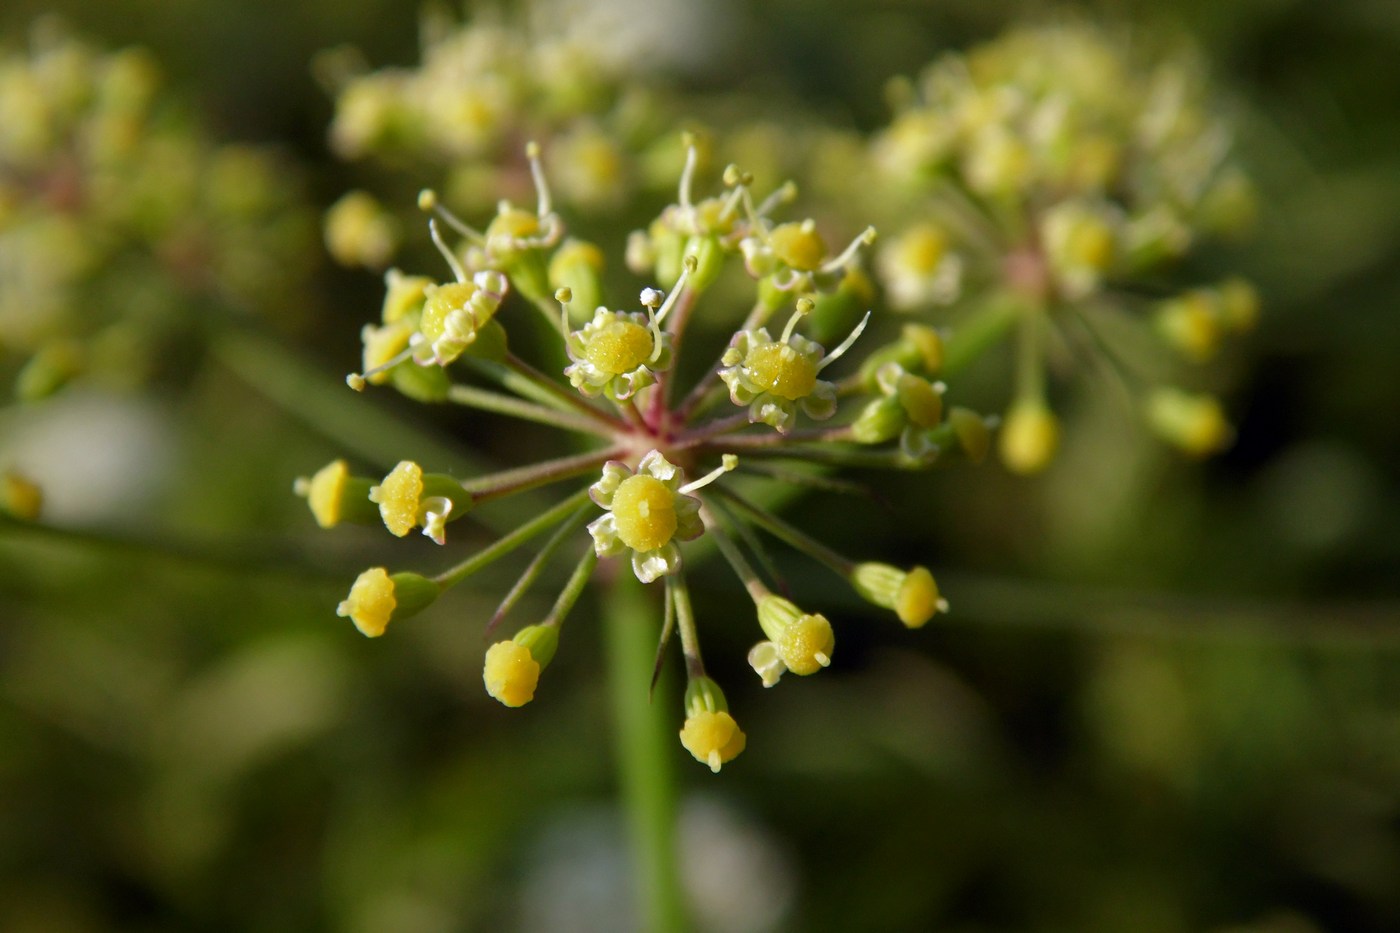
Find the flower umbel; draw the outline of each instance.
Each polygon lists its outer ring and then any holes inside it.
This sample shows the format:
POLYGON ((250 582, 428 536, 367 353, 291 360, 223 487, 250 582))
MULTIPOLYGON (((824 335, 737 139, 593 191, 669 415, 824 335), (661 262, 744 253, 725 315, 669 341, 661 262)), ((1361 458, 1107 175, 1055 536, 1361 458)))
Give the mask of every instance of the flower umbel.
POLYGON ((825 379, 826 368, 850 351, 873 317, 864 304, 874 296, 857 265, 869 230, 833 258, 811 222, 777 223, 770 216, 795 195, 789 184, 758 205, 749 196, 753 178, 731 166, 724 174, 724 194, 694 198, 695 144, 688 139, 686 164, 674 203, 626 247, 634 269, 669 287, 642 289, 639 310, 620 310, 606 298, 601 247, 564 237, 563 220, 554 213, 537 147, 526 150, 539 204, 533 214, 502 204, 484 233, 477 232, 425 192, 430 239, 453 275, 446 285, 392 269, 386 276, 380 323, 364 330, 366 372, 349 380, 356 389, 382 386, 423 401, 446 402, 558 429, 574 437, 567 454, 462 480, 403 459, 378 482, 355 476, 338 460, 297 485, 324 527, 377 518, 397 538, 417 528, 442 545, 446 526, 492 501, 572 483, 572 490, 500 538, 433 577, 365 570, 338 609, 370 636, 530 542, 541 539, 487 626, 501 625, 555 562, 574 562, 549 614, 486 650, 482 680, 489 694, 511 708, 532 702, 570 614, 601 560, 626 557, 633 575, 645 585, 664 580, 665 612, 659 635, 658 670, 673 634, 678 636, 689 684, 681 745, 714 771, 740 753, 747 740, 701 660, 701 622, 691 605, 683 551, 696 539, 710 536, 754 602, 763 636, 749 660, 770 687, 786 672, 808 676, 831 664, 837 635, 824 613, 802 610, 784 595, 761 531, 822 563, 912 629, 947 608, 929 571, 850 561, 761 506, 761 486, 776 480, 839 488, 842 481, 789 470, 783 463, 908 470, 981 457, 991 443, 987 420, 962 406, 944 407, 944 384, 931 381, 945 362, 942 336, 925 325, 907 323, 846 377, 825 379), (680 355, 700 303, 727 263, 755 274, 753 309, 723 351, 683 394, 677 391, 680 355), (521 310, 540 314, 557 344, 538 358, 568 357, 567 365, 528 362, 511 342, 521 310), (859 322, 832 351, 797 331, 859 316, 859 322), (793 310, 775 340, 767 327, 784 305, 793 310), (576 321, 575 290, 595 305, 591 315, 576 321), (798 412, 835 426, 803 429, 798 412), (725 395, 746 410, 726 411, 725 395))

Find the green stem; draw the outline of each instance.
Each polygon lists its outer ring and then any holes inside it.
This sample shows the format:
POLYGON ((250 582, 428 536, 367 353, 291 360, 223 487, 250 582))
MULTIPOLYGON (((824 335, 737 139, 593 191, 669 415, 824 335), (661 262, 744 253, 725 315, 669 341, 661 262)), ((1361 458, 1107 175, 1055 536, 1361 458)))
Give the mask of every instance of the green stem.
POLYGON ((471 494, 474 503, 483 503, 590 472, 621 453, 618 448, 607 448, 564 457, 503 471, 462 483, 463 488, 471 494))
POLYGON ((717 487, 715 491, 762 528, 799 551, 826 565, 842 577, 848 577, 855 567, 855 563, 809 535, 727 488, 717 487))
POLYGON ((578 415, 571 411, 563 411, 471 386, 455 384, 448 388, 447 398, 452 402, 466 406, 548 425, 566 430, 598 434, 604 436, 611 436, 613 432, 602 428, 598 421, 578 415))
POLYGON ((647 686, 653 674, 656 631, 654 606, 634 577, 624 570, 605 593, 602 611, 621 796, 627 819, 637 891, 638 928, 656 933, 680 933, 688 928, 680 880, 676 827, 677 802, 674 725, 663 704, 647 701, 647 686))
POLYGON ((431 579, 445 589, 459 583, 470 575, 509 553, 567 517, 587 501, 589 494, 585 487, 540 515, 501 538, 481 551, 431 579))

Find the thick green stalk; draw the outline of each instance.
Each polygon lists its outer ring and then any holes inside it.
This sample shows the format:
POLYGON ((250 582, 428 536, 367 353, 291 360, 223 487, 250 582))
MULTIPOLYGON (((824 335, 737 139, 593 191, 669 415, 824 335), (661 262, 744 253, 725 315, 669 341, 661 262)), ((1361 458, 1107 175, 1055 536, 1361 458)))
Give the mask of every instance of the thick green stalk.
POLYGON ((639 923, 637 928, 654 933, 677 933, 688 928, 680 880, 677 842, 676 729, 666 703, 649 701, 648 689, 653 673, 659 614, 641 586, 626 569, 604 591, 603 626, 613 713, 619 783, 633 857, 639 923))

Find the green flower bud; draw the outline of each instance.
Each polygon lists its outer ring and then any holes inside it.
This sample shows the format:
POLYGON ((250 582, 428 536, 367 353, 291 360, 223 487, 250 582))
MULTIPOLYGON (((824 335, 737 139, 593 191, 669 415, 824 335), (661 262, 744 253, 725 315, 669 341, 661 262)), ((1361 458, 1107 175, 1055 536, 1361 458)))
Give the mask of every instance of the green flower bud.
POLYGON ((864 444, 879 444, 892 439, 899 435, 908 421, 902 406, 896 398, 882 397, 867 404, 851 426, 852 437, 856 442, 864 444))
POLYGON ((588 320, 595 309, 604 303, 602 275, 605 263, 602 251, 595 245, 586 241, 570 238, 563 243, 550 260, 548 271, 550 284, 556 289, 567 288, 572 294, 569 306, 570 315, 578 324, 588 320))

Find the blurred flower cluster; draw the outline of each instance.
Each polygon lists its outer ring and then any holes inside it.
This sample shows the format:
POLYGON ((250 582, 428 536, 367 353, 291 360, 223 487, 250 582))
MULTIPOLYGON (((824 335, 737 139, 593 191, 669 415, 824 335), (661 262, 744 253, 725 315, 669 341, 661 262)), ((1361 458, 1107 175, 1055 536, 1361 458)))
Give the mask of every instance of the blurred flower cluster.
POLYGON ((105 54, 73 38, 51 20, 36 24, 28 50, 0 50, 0 360, 20 366, 15 390, 24 398, 43 397, 78 377, 121 385, 143 382, 168 358, 171 343, 195 334, 215 315, 253 310, 274 320, 297 312, 314 254, 314 221, 303 205, 291 168, 271 152, 247 146, 215 144, 163 97, 157 68, 148 54, 136 48, 105 54))
POLYGON ((1056 450, 1059 426, 1047 400, 1045 361, 1057 348, 1125 364, 1134 390, 1150 425, 1164 438, 1196 456, 1216 452, 1233 434, 1215 399, 1176 388, 1174 360, 1197 363, 1212 356, 1225 337, 1251 328, 1260 304, 1252 286, 1239 279, 1175 292, 1169 273, 1182 259, 1211 237, 1231 237, 1249 228, 1255 211, 1251 184, 1230 158, 1231 130, 1213 110, 1200 65, 1183 54, 1144 69, 1127 42, 1082 24, 1018 30, 965 54, 949 54, 930 65, 917 81, 893 84, 898 113, 870 142, 868 176, 862 179, 891 231, 875 269, 893 308, 925 313, 951 305, 956 339, 977 349, 1015 331, 1017 361, 1012 399, 1000 437, 1000 454, 1009 468, 1030 474, 1046 466, 1056 450))
MULTIPOLYGON (((531 30, 498 12, 458 24, 429 12, 422 20, 421 61, 416 67, 368 70, 357 50, 342 47, 322 53, 316 65, 336 97, 330 144, 337 155, 350 161, 367 159, 398 168, 411 165, 443 178, 444 199, 473 212, 487 211, 502 197, 520 198, 529 191, 530 177, 518 155, 527 138, 540 141, 557 198, 578 211, 608 213, 626 205, 646 169, 642 142, 654 139, 667 107, 651 82, 635 81, 637 67, 619 59, 604 37, 570 26, 571 18, 543 19, 531 30)), ((344 264, 383 269, 393 257, 403 228, 397 218, 366 191, 353 191, 332 208, 325 223, 331 255, 344 264)))
POLYGON ((833 251, 812 219, 779 220, 790 186, 756 199, 754 178, 732 165, 724 172, 722 190, 702 198, 694 190, 698 149, 691 139, 675 198, 647 228, 608 249, 566 236, 536 144, 526 148, 538 196, 534 212, 502 202, 484 231, 473 228, 443 207, 432 190, 420 196, 450 280, 388 272, 381 322, 363 329, 365 372, 348 377, 353 389, 386 383, 419 400, 452 402, 557 428, 575 438, 564 456, 479 477, 459 478, 404 460, 381 479, 356 475, 339 459, 298 484, 320 526, 379 522, 400 538, 416 528, 443 545, 449 524, 498 499, 573 481, 575 490, 487 547, 436 576, 371 567, 358 578, 338 610, 369 637, 430 604, 446 589, 549 532, 487 628, 494 629, 552 562, 573 566, 551 611, 486 652, 483 676, 488 692, 510 707, 529 702, 558 645, 563 624, 601 559, 623 558, 641 583, 663 582, 666 595, 657 665, 674 631, 679 636, 688 678, 683 745, 715 770, 742 750, 745 738, 701 660, 700 631, 687 586, 682 545, 705 538, 724 556, 754 603, 755 643, 748 662, 768 687, 787 672, 810 676, 830 663, 836 636, 828 618, 794 604, 758 531, 784 542, 838 574, 860 596, 916 628, 947 607, 929 570, 852 560, 784 520, 762 503, 775 488, 847 488, 825 473, 842 466, 916 470, 961 457, 981 458, 990 442, 987 422, 969 409, 944 407, 940 337, 931 329, 912 324, 836 376, 829 370, 857 346, 870 312, 834 347, 798 332, 821 303, 859 304, 869 291, 849 286, 873 228, 833 251), (715 353, 690 335, 707 293, 719 281, 747 290, 753 307, 720 354, 681 385, 682 357, 715 353), (635 303, 608 298, 603 257, 624 253, 633 272, 662 287, 644 287, 635 303), (526 359, 531 308, 550 330, 553 349, 534 347, 539 366, 526 359))

